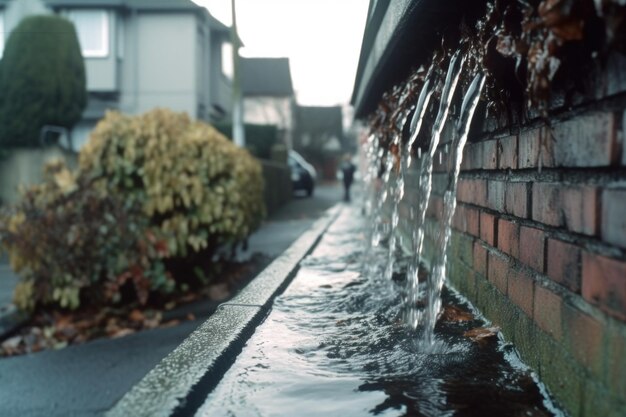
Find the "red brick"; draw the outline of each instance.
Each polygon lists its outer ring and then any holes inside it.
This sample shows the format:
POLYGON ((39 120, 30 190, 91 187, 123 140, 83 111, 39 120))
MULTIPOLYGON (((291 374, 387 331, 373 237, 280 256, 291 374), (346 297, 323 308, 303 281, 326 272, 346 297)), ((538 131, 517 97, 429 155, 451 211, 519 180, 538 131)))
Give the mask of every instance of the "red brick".
POLYGON ((493 252, 488 252, 488 272, 487 276, 488 280, 494 284, 503 294, 507 295, 507 282, 510 264, 508 259, 503 256, 493 252))
POLYGON ((480 212, 480 238, 491 246, 495 246, 496 230, 496 221, 494 216, 488 213, 480 212))
POLYGON ((487 196, 488 203, 488 207, 496 211, 500 212, 504 212, 505 202, 505 181, 488 181, 488 198, 487 196))
POLYGON ((457 206, 453 219, 452 227, 457 230, 461 232, 467 233, 477 237, 479 236, 479 212, 477 209, 461 204, 457 206))
POLYGON ((519 258, 522 263, 540 272, 544 272, 544 249, 545 241, 544 232, 539 229, 532 228, 521 225, 520 232, 519 258))
POLYGON ((562 300, 560 296, 552 292, 548 289, 539 285, 535 285, 533 309, 533 318, 539 327, 559 342, 562 338, 562 324, 561 320, 562 310, 562 300))
POLYGON ((498 228, 497 226, 498 234, 497 245, 500 250, 516 258, 519 258, 519 225, 504 219, 498 219, 498 228))
POLYGON ((561 210, 560 187, 563 186, 559 184, 543 183, 535 183, 532 187, 532 219, 541 223, 553 226, 561 226, 563 222, 561 214, 561 210))
POLYGON ((526 313, 529 317, 533 316, 534 284, 534 281, 532 276, 524 271, 519 270, 515 271, 512 270, 509 275, 508 280, 508 294, 511 300, 526 313))
POLYGON ((482 169, 490 170, 494 170, 498 168, 498 141, 494 140, 487 141, 481 142, 482 148, 482 169))
POLYGON ((481 143, 477 143, 473 144, 469 144, 465 147, 463 157, 462 170, 474 170, 479 169, 482 162, 482 148, 481 143))
POLYGON ((475 241, 473 250, 474 266, 474 270, 480 274, 485 277, 487 276, 487 251, 485 247, 477 241, 475 241))
POLYGON ((602 310, 615 317, 626 321, 626 262, 594 254, 587 252, 583 252, 582 259, 582 294, 584 299, 591 303, 598 305, 602 310))
POLYGON ((528 218, 528 183, 516 182, 510 182, 506 184, 505 197, 505 212, 520 218, 528 218))
POLYGON ((471 179, 460 179, 458 186, 457 199, 462 202, 482 206, 486 206, 487 198, 487 189, 485 180, 471 179))
POLYGON ((616 122, 614 113, 599 112, 575 117, 570 120, 554 125, 553 129, 554 141, 554 153, 556 166, 571 167, 594 167, 607 166, 619 160, 617 141, 616 122))
POLYGON ((593 372, 597 377, 602 377, 603 369, 603 326, 596 320, 572 306, 564 304, 563 311, 563 320, 567 330, 567 340, 570 350, 575 358, 589 370, 593 372))
POLYGON ((463 205, 458 205, 455 210, 452 221, 452 228, 460 232, 465 232, 466 228, 466 220, 465 209, 463 205))
POLYGON ((603 191, 602 202, 602 230, 601 228, 602 239, 609 243, 626 248, 626 190, 611 189, 603 191))
POLYGON ((568 230, 579 233, 589 235, 596 235, 598 230, 598 190, 593 187, 583 186, 581 187, 570 187, 566 188, 561 191, 561 198, 564 224, 568 230))
POLYGON ((519 140, 518 147, 519 151, 518 164, 519 169, 541 167, 554 167, 553 142, 549 133, 546 128, 536 128, 522 132, 519 136, 519 140), (541 157, 541 165, 540 162, 540 155, 541 157))
POLYGON ((581 251, 579 247, 562 241, 552 239, 548 239, 547 252, 547 274, 553 281, 557 282, 575 292, 580 294, 581 284, 581 251))
POLYGON ((518 153, 517 151, 518 147, 518 140, 517 136, 510 136, 510 137, 499 139, 499 148, 500 150, 498 167, 501 169, 517 169, 518 153))
POLYGON ((480 215, 479 211, 477 209, 469 207, 465 207, 466 227, 466 232, 474 236, 479 237, 480 235, 479 223, 480 215))

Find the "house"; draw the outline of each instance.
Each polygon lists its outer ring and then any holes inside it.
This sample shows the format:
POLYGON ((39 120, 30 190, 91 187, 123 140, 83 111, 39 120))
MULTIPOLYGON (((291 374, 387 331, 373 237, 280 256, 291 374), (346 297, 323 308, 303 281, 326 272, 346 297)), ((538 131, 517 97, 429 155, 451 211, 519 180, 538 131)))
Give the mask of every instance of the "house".
POLYGON ((73 129, 72 138, 76 147, 85 142, 90 131, 108 108, 132 114, 141 113, 156 107, 166 107, 209 122, 221 120, 231 112, 231 81, 222 68, 222 48, 230 39, 230 29, 210 15, 206 9, 186 0, 0 0, 0 54, 5 41, 1 32, 9 32, 23 15, 46 11, 65 16, 75 24, 85 61, 89 99, 82 121, 73 129), (31 7, 23 8, 23 2, 31 2, 31 7))
POLYGON ((343 115, 341 106, 298 106, 296 114, 297 130, 294 140, 294 149, 304 156, 308 161, 314 164, 326 179, 335 179, 337 166, 345 147, 342 121, 343 115))
POLYGON ((290 150, 293 146, 293 140, 296 122, 295 117, 295 111, 296 103, 288 58, 241 58, 240 63, 240 75, 244 112, 244 123, 276 125, 284 143, 290 150))

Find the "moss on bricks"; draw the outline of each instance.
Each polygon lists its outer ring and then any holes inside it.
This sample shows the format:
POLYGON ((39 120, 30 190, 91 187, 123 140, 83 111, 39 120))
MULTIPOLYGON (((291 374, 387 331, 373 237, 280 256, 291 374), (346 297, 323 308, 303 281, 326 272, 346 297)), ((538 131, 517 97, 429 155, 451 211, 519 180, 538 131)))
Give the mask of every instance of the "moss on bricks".
POLYGON ((450 246, 451 245, 450 251, 454 256, 462 261, 467 265, 471 267, 473 266, 473 238, 469 236, 457 232, 453 232, 451 238, 450 246))
POLYGON ((517 349, 525 363, 537 372, 539 372, 540 356, 536 338, 536 328, 531 319, 522 312, 520 312, 514 324, 514 338, 513 340, 517 349))
POLYGON ((564 353, 563 348, 556 343, 543 331, 537 330, 536 335, 538 351, 540 358, 540 367, 539 371, 541 379, 558 400, 570 413, 574 417, 582 417, 582 393, 585 377, 584 373, 574 360, 568 354, 564 353))
POLYGON ((582 417, 589 417, 602 416, 607 417, 621 417, 626 415, 626 403, 615 397, 604 387, 590 380, 586 380, 583 396, 583 402, 582 417))

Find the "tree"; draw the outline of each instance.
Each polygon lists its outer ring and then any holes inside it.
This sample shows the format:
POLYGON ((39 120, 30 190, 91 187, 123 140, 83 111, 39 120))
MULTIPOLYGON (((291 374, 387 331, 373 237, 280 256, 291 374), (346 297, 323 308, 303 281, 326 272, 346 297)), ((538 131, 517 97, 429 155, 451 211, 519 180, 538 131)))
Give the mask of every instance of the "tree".
POLYGON ((85 69, 77 35, 73 23, 63 18, 51 15, 30 16, 22 20, 8 38, 0 65, 0 147, 25 147, 38 145, 41 128, 45 125, 53 125, 71 129, 80 119, 87 102, 85 69))

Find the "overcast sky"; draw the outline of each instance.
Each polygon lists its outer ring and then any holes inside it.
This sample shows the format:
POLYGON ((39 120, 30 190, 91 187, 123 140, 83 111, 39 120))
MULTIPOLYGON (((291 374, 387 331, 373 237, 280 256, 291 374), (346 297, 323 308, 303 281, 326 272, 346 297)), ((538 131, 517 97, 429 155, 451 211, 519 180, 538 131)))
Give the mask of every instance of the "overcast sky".
MULTIPOLYGON (((368 5, 368 0, 236 0, 238 32, 246 47, 241 49, 241 55, 247 57, 290 57, 291 70, 298 103, 304 105, 328 105, 345 104, 349 102, 354 82, 368 5)), ((193 0, 209 9, 212 15, 228 25, 231 23, 230 6, 232 0, 193 0)))

